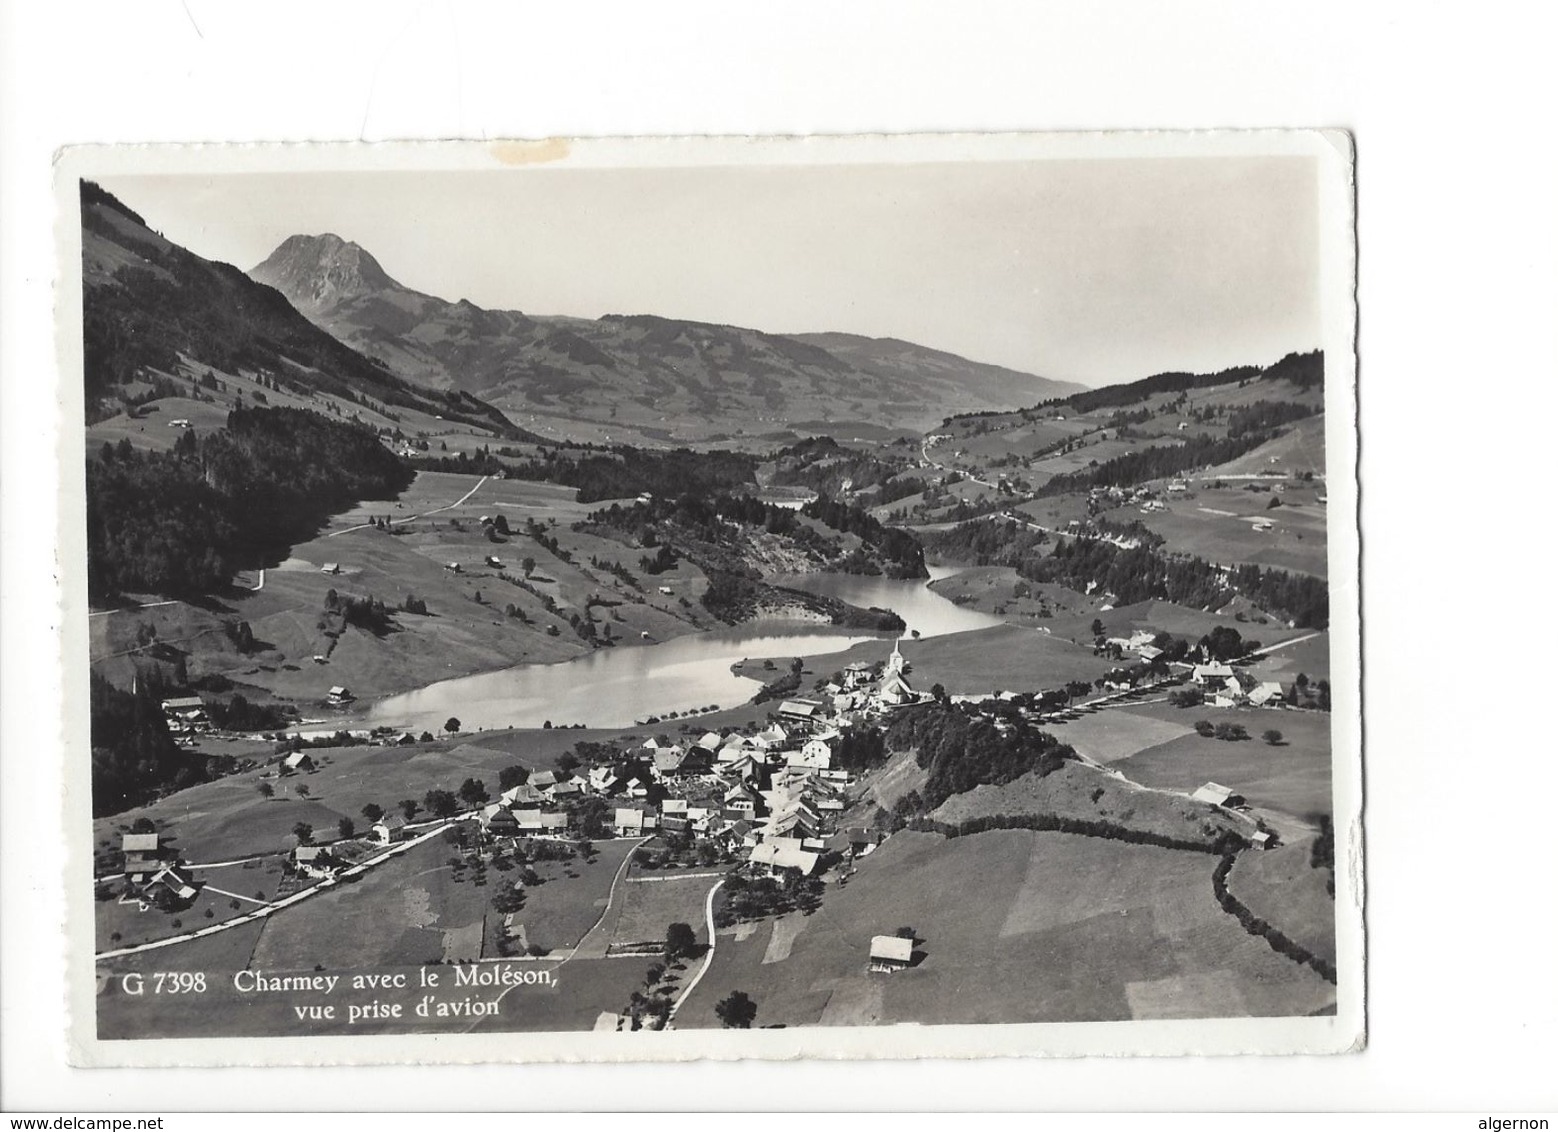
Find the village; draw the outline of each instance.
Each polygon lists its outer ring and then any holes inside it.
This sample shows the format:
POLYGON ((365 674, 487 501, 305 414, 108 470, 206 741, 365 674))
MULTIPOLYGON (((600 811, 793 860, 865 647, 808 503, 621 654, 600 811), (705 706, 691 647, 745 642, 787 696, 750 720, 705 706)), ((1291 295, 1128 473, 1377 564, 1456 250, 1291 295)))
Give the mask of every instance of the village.
MULTIPOLYGON (((720 920, 784 912, 821 897, 823 882, 846 886, 860 863, 902 826, 871 804, 859 781, 868 764, 844 748, 879 732, 895 711, 939 700, 990 719, 1004 732, 1017 720, 1057 729, 1077 719, 1165 692, 1180 706, 1262 708, 1276 713, 1292 705, 1297 690, 1254 679, 1233 663, 1213 658, 1210 640, 1194 647, 1147 629, 1124 636, 1097 636, 1095 652, 1120 664, 1102 678, 1045 691, 976 695, 917 690, 898 641, 880 662, 855 661, 816 683, 815 696, 783 699, 764 724, 695 733, 688 725, 680 743, 663 734, 622 746, 582 743, 549 769, 504 768, 495 798, 479 780, 429 791, 421 803, 408 799, 394 809, 364 806, 365 829, 344 818, 334 839, 300 824, 289 845, 252 847, 282 860, 283 878, 275 893, 237 917, 107 950, 99 959, 120 957, 237 927, 334 888, 439 835, 484 859, 544 860, 556 854, 593 853, 595 841, 631 840, 628 860, 640 870, 714 870, 758 883, 740 908, 722 910, 720 920)), ((139 823, 122 836, 122 872, 98 876, 102 895, 115 890, 118 903, 173 916, 195 903, 207 876, 172 846, 177 831, 139 823)), ((261 773, 260 791, 309 796, 308 778, 330 759, 332 744, 411 746, 433 738, 382 728, 320 735, 276 734, 281 750, 261 773)), ((1242 822, 1244 841, 1254 849, 1273 848, 1280 838, 1233 790, 1208 780, 1189 797, 1242 822)), ((872 974, 901 970, 913 961, 912 944, 885 924, 860 960, 872 974)), ((162 702, 169 730, 185 743, 213 733, 200 697, 178 697, 162 702)), ((526 958, 524 931, 509 912, 495 950, 503 956, 526 958)), ((343 706, 353 698, 346 688, 332 687, 327 700, 343 706)), ((494 907, 519 905, 499 890, 494 907)), ((527 874, 521 871, 510 888, 523 893, 527 874)))

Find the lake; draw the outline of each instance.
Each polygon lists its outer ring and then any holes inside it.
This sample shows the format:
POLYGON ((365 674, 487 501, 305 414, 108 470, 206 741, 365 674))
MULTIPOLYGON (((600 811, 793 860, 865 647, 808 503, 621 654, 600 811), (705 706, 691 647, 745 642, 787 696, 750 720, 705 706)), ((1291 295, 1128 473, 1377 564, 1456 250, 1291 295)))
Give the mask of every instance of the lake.
MULTIPOLYGON (((804 658, 839 652, 875 636, 797 622, 768 622, 676 638, 659 644, 608 649, 555 665, 527 665, 443 681, 371 704, 357 726, 386 726, 437 733, 451 716, 459 719, 463 730, 581 724, 599 727, 627 727, 646 717, 711 707, 734 707, 752 698, 760 683, 731 673, 731 666, 748 657, 804 658)), ((863 607, 874 606, 896 610, 912 632, 928 637, 1002 624, 1001 619, 956 605, 931 591, 924 582, 845 575, 810 575, 773 579, 776 583, 838 598, 863 607)), ((956 571, 932 567, 933 581, 956 571)))

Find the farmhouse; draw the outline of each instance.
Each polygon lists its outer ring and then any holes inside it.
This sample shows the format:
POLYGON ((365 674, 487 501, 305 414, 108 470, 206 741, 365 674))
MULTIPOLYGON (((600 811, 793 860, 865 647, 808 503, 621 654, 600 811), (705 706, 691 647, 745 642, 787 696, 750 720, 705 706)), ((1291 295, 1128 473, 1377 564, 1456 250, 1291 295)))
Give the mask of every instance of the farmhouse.
POLYGON ((805 722, 812 722, 820 717, 822 706, 819 702, 805 700, 788 700, 781 703, 777 713, 782 717, 805 722))
POLYGON ((515 836, 520 832, 519 824, 511 810, 498 803, 493 803, 483 808, 479 821, 484 834, 491 838, 515 836))
POLYGON ((328 704, 332 706, 343 706, 354 701, 355 697, 345 686, 331 686, 326 698, 328 704))
POLYGON ((890 973, 907 968, 912 963, 913 947, 913 940, 897 936, 878 935, 871 939, 868 968, 871 972, 890 973))
POLYGON ((304 751, 295 751, 284 758, 282 764, 285 770, 291 772, 311 772, 315 769, 315 765, 310 755, 304 751))
POLYGON ((124 871, 128 879, 136 883, 143 883, 161 867, 162 852, 159 833, 126 833, 123 838, 124 871))
POLYGON ((161 705, 167 722, 176 729, 203 730, 210 727, 204 703, 197 695, 163 700, 161 705))
POLYGON ((804 847, 799 838, 777 838, 757 844, 751 851, 749 861, 756 869, 774 874, 787 869, 798 871, 802 876, 810 876, 821 858, 817 852, 804 847))
POLYGON ((1236 807, 1244 804, 1244 798, 1228 788, 1214 782, 1208 782, 1193 792, 1191 796, 1193 800, 1205 802, 1221 807, 1236 807))
POLYGON ((334 562, 327 562, 321 568, 321 572, 330 575, 336 575, 341 572, 341 568, 339 564, 334 562))
POLYGON ((405 832, 405 821, 398 815, 386 814, 373 824, 370 834, 373 840, 382 845, 389 845, 404 838, 405 832))
POLYGON ((1271 833, 1264 830, 1258 830, 1249 836, 1250 843, 1255 849, 1266 850, 1274 847, 1275 841, 1271 833))
POLYGON ((139 887, 142 896, 153 897, 163 895, 174 903, 186 903, 196 897, 198 890, 190 879, 175 865, 169 864, 163 866, 139 887))
POLYGON ((724 741, 722 736, 717 732, 710 731, 701 736, 697 742, 696 746, 706 752, 715 752, 719 750, 724 741))
POLYGON ((1255 706, 1268 706, 1279 707, 1283 706, 1283 689, 1280 683, 1267 681, 1258 684, 1247 694, 1248 702, 1255 706))
POLYGON ((1193 666, 1191 680, 1203 686, 1215 683, 1223 683, 1234 675, 1232 668, 1225 663, 1216 662, 1193 666))
POLYGON ((657 820, 655 815, 639 809, 622 807, 615 810, 614 828, 618 837, 640 837, 656 828, 657 820))

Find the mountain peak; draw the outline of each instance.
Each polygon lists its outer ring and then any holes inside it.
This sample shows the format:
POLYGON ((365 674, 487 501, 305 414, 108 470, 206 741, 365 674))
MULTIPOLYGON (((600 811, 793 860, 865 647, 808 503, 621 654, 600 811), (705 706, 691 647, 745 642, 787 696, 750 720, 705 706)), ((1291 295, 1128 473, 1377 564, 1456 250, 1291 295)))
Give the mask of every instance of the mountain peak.
POLYGON ((264 261, 249 272, 250 277, 284 292, 305 313, 317 313, 343 300, 392 288, 397 286, 372 255, 360 246, 333 233, 316 235, 299 234, 288 237, 264 261))

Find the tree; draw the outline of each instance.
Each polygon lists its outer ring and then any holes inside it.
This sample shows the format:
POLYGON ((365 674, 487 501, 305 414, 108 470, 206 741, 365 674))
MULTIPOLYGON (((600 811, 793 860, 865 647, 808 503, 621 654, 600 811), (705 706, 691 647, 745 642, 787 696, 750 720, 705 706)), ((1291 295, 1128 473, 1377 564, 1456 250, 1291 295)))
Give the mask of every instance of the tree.
POLYGON ((1216 730, 1211 722, 1206 720, 1199 720, 1194 724, 1194 728, 1197 733, 1203 737, 1212 737, 1216 730))
POLYGON ((370 822, 378 822, 383 816, 384 812, 382 808, 375 803, 370 802, 363 806, 361 812, 364 818, 370 822))
POLYGON ((913 941, 917 938, 917 934, 914 928, 909 926, 903 926, 897 929, 895 935, 899 938, 906 939, 913 941))
POLYGON ((154 822, 148 818, 143 816, 135 819, 130 828, 130 832, 134 834, 143 834, 156 832, 156 827, 154 822))
POLYGON ((944 702, 947 695, 946 689, 942 683, 938 682, 933 684, 930 690, 932 697, 939 702, 944 702))
POLYGON ((341 839, 349 839, 355 836, 355 824, 352 818, 348 816, 344 816, 339 819, 338 826, 339 835, 341 839))
POLYGON ((257 784, 257 789, 260 795, 265 798, 271 798, 274 794, 274 788, 269 782, 261 782, 257 784))
POLYGON ((1101 619, 1096 618, 1092 621, 1091 628, 1091 633, 1095 638, 1103 636, 1106 631, 1101 619))
POLYGON ((664 964, 660 963, 652 963, 646 970, 644 985, 647 987, 653 987, 659 983, 664 975, 666 968, 664 964))
POLYGON ((424 807, 437 818, 447 818, 452 816, 460 810, 458 800, 453 793, 445 790, 434 789, 427 792, 424 799, 424 807))
POLYGON ((308 798, 311 792, 310 787, 305 783, 296 785, 295 792, 301 798, 308 798))
POLYGON ((407 798, 401 801, 399 805, 405 819, 408 821, 412 820, 420 808, 419 803, 412 799, 407 798))
POLYGON ((521 565, 524 576, 528 579, 536 568, 536 560, 532 557, 527 556, 522 561, 521 565))
POLYGON ((664 952, 667 963, 673 963, 693 955, 697 948, 696 934, 689 924, 682 922, 673 922, 667 928, 664 952))
POLYGON ((461 728, 461 724, 459 719, 455 717, 450 717, 444 724, 444 731, 450 733, 455 733, 459 732, 461 728))
POLYGON ((1283 744, 1283 735, 1279 730, 1273 729, 1269 729, 1262 733, 1262 739, 1269 745, 1275 746, 1283 744))
POLYGON ((749 1029, 757 1014, 756 1004, 745 992, 737 990, 733 992, 715 1006, 715 1012, 725 1028, 749 1029))
POLYGON ((469 806, 473 808, 483 805, 488 801, 489 795, 484 783, 480 780, 468 777, 461 785, 459 789, 459 798, 469 806))
POLYGON ((499 772, 499 785, 501 791, 507 791, 527 782, 530 774, 529 768, 522 765, 515 764, 502 768, 499 772))
POLYGON ((307 845, 312 841, 313 833, 313 828, 309 823, 303 822, 299 822, 293 826, 292 832, 299 845, 307 845))
POLYGON ((571 752, 565 750, 556 757, 554 764, 563 775, 570 775, 580 764, 579 758, 571 752))

